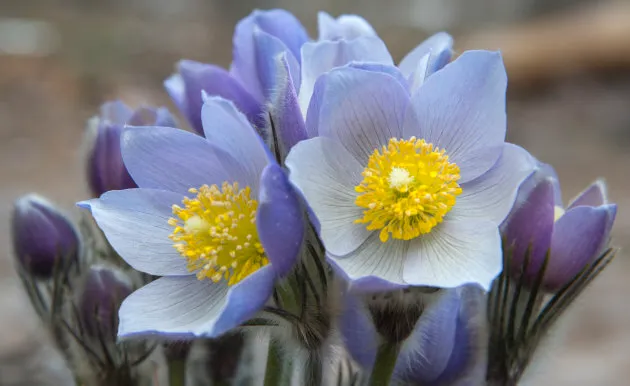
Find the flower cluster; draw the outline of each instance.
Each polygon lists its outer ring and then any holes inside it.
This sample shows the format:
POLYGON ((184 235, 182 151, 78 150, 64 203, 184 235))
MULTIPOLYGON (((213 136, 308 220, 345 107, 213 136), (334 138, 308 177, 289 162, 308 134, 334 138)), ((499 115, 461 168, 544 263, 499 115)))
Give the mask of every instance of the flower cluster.
MULTIPOLYGON (((54 279, 50 299, 41 301, 44 315, 74 337, 81 350, 94 352, 101 385, 124 378, 132 384, 142 384, 142 372, 135 369, 157 348, 165 350, 173 386, 187 373, 181 361, 192 358, 196 343, 239 336, 236 360, 255 362, 259 355, 266 364, 263 384, 393 384, 454 385, 516 384, 550 325, 615 255, 607 246, 617 207, 607 202, 604 182, 597 181, 563 209, 555 172, 519 146, 505 142, 507 77, 500 52, 468 51, 453 58, 453 39, 441 32, 421 43, 397 64, 373 28, 360 16, 319 14, 319 37, 313 40, 295 17, 284 10, 255 11, 236 25, 230 69, 183 59, 163 85, 192 130, 180 129, 165 108, 143 107, 134 111, 120 102, 108 102, 89 124, 88 182, 95 197, 77 204, 90 212, 104 238, 88 229, 79 234, 69 220, 40 198, 26 197, 15 203, 14 242, 26 286, 39 296, 37 278, 54 279), (253 335, 268 337, 263 355, 246 343, 253 335), (184 341, 185 350, 171 350, 172 341, 184 341), (78 299, 67 299, 77 287, 78 299), (50 304, 65 310, 51 312, 50 304)), ((245 378, 246 366, 238 366, 223 383, 245 378)))

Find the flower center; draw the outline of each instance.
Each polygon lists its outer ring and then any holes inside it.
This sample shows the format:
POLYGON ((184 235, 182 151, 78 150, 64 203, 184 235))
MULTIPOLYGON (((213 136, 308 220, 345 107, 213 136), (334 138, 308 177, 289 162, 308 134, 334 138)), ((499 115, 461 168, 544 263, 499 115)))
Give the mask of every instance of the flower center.
POLYGON ((215 282, 225 279, 231 287, 269 262, 258 236, 256 225, 256 214, 258 202, 250 197, 250 188, 239 189, 238 183, 229 184, 225 181, 221 187, 204 185, 198 189, 193 188, 188 191, 197 195, 193 198, 183 198, 183 207, 173 204, 173 216, 168 222, 174 229, 170 237, 179 253, 188 260, 187 267, 190 272, 195 272, 199 280, 208 278, 215 282))
POLYGON ((385 242, 391 237, 395 239, 408 240, 430 232, 456 204, 456 197, 463 192, 457 182, 460 177, 459 167, 454 163, 449 162, 444 150, 440 150, 421 139, 412 137, 408 140, 390 139, 387 145, 375 150, 368 160, 368 164, 362 173, 363 181, 354 188, 359 194, 355 201, 356 206, 364 208, 363 217, 354 222, 367 224, 367 230, 380 230, 380 241, 385 242))

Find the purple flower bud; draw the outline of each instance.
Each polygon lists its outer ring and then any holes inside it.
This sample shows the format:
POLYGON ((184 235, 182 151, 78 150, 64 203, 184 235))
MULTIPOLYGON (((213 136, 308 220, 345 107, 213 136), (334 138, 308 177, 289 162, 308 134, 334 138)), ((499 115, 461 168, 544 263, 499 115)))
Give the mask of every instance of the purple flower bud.
POLYGON ((82 327, 86 336, 97 339, 99 336, 103 338, 107 341, 115 341, 118 327, 118 310, 122 302, 132 291, 132 287, 128 278, 120 271, 110 268, 99 266, 93 266, 86 274, 79 300, 78 309, 82 327))
POLYGON ((88 156, 88 181, 90 188, 95 196, 99 196, 103 193, 110 190, 119 190, 137 187, 124 165, 121 154, 120 145, 120 135, 125 125, 138 126, 158 126, 175 127, 175 121, 166 108, 160 108, 142 107, 134 111, 120 101, 114 101, 103 104, 100 115, 91 119, 88 123, 88 135, 94 140, 88 156))
POLYGON ((531 285, 542 267, 545 257, 549 251, 549 260, 542 284, 546 291, 555 292, 568 282, 601 253, 608 242, 610 233, 616 214, 616 205, 607 203, 605 184, 601 181, 596 181, 573 200, 566 209, 562 205, 560 187, 555 171, 548 165, 541 164, 537 169, 521 186, 513 209, 501 228, 506 245, 511 254, 511 264, 509 268, 515 277, 519 276, 524 264, 526 255, 529 251, 529 261, 525 274, 526 282, 531 285))
POLYGON ((403 343, 395 369, 395 378, 412 384, 439 385, 481 384, 485 375, 486 365, 486 354, 483 348, 486 341, 487 326, 485 316, 485 292, 477 285, 466 285, 458 288, 443 290, 437 299, 426 307, 409 338, 403 343))
POLYGON ((79 250, 79 237, 73 225, 63 214, 44 198, 34 194, 30 194, 20 198, 15 202, 12 217, 12 234, 14 250, 18 261, 26 272, 38 278, 51 278, 56 267, 64 261, 76 260, 79 250))

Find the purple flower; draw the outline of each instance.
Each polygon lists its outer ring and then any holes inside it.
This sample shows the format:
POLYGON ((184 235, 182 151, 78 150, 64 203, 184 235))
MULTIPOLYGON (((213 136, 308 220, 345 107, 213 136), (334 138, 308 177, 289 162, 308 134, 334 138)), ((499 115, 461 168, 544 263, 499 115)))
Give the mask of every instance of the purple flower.
POLYGON ((92 266, 86 274, 80 293, 78 308, 80 314, 82 329, 86 335, 94 339, 105 338, 105 342, 115 342, 118 325, 118 318, 117 313, 121 303, 132 292, 132 288, 129 278, 119 271, 115 269, 101 266, 92 266))
POLYGON ((52 277, 56 267, 65 261, 76 260, 79 252, 79 237, 74 227, 68 218, 44 198, 34 194, 29 194, 18 199, 14 205, 12 217, 12 237, 14 250, 18 261, 26 272, 36 277, 46 279, 52 277))
POLYGON ((303 194, 321 226, 320 235, 329 256, 354 280, 369 277, 380 278, 392 283, 444 287, 453 287, 472 282, 487 288, 502 268, 501 242, 498 228, 512 207, 518 186, 533 170, 533 158, 521 148, 504 142, 506 128, 505 95, 507 79, 501 57, 497 52, 469 51, 427 78, 416 90, 396 67, 349 66, 332 70, 320 78, 308 110, 306 129, 309 136, 320 135, 294 145, 286 161, 291 180, 303 194))
POLYGON ((142 107, 134 111, 119 100, 102 104, 100 115, 91 119, 88 124, 88 135, 93 142, 88 155, 88 183, 93 194, 97 197, 109 190, 119 190, 137 187, 123 164, 120 148, 120 135, 125 125, 138 126, 156 126, 175 127, 175 122, 166 108, 160 108, 142 107))
POLYGON ((511 252, 511 270, 514 275, 518 275, 522 268, 528 248, 530 249, 530 258, 525 274, 528 283, 533 283, 549 250, 549 260, 542 284, 544 289, 550 292, 557 291, 603 251, 609 240, 610 233, 616 214, 617 206, 607 202, 605 183, 600 180, 596 181, 571 201, 565 209, 562 205, 560 187, 556 173, 550 165, 540 164, 532 175, 524 182, 519 191, 514 208, 502 226, 502 231, 506 246, 511 252))
POLYGON ((163 276, 130 295, 121 305, 119 333, 121 337, 157 333, 178 338, 197 336, 217 336, 246 321, 261 309, 271 294, 276 278, 285 274, 291 269, 302 242, 303 226, 299 204, 281 168, 271 161, 268 151, 248 121, 230 101, 215 96, 206 100, 202 110, 205 138, 181 130, 157 127, 128 129, 122 135, 122 155, 128 170, 140 188, 108 192, 99 198, 78 204, 89 209, 110 243, 133 268, 152 275, 163 276))

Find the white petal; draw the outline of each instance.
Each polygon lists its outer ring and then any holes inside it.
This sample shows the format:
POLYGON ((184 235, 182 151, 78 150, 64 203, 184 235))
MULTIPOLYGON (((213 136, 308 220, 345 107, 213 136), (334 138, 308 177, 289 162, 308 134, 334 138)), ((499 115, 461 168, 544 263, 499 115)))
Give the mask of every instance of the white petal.
POLYGON ((493 167, 486 173, 478 178, 462 185, 462 194, 457 198, 457 202, 447 218, 482 219, 493 221, 497 226, 502 223, 514 205, 518 188, 525 178, 532 173, 537 162, 527 151, 520 147, 512 144, 505 144, 501 157, 493 167))
POLYGON ((320 235, 327 250, 336 255, 342 256, 358 248, 367 238, 371 232, 367 231, 364 224, 354 224, 355 220, 362 217, 363 209, 354 204, 357 194, 354 189, 362 180, 361 173, 363 168, 350 154, 344 147, 329 138, 318 137, 308 140, 299 142, 290 152, 285 163, 290 170, 290 180, 302 193, 318 219, 321 227, 320 235))
POLYGON ((500 272, 502 268, 502 256, 500 234, 496 224, 489 221, 445 221, 429 233, 413 240, 407 251, 403 276, 406 283, 413 285, 422 285, 449 288, 455 287, 468 283, 477 283, 487 290, 493 280, 500 272))
POLYGON ((196 276, 176 276, 160 278, 137 290, 122 303, 119 313, 120 321, 118 335, 122 337, 138 335, 165 334, 175 337, 196 336, 202 335, 210 331, 226 300, 228 288, 224 280, 216 284, 209 280, 197 280, 196 276))
POLYGON ((330 255, 330 256, 349 278, 353 280, 371 276, 380 278, 395 284, 404 284, 403 277, 403 270, 406 251, 409 245, 409 241, 395 240, 391 239, 384 243, 380 241, 378 232, 372 232, 369 238, 357 249, 353 252, 345 256, 341 257, 330 255))

